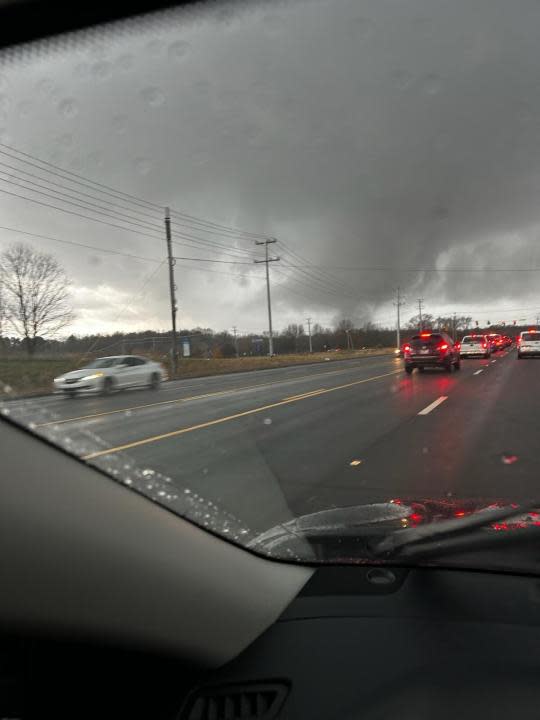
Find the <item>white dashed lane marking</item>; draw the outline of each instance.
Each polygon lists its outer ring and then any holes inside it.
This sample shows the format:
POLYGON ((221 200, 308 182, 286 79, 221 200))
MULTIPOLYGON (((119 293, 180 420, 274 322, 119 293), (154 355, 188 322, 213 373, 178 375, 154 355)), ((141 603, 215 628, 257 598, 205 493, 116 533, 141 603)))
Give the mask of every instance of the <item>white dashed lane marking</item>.
POLYGON ((422 410, 417 414, 422 415, 426 415, 428 414, 438 406, 446 400, 448 399, 447 396, 440 396, 440 397, 422 410))

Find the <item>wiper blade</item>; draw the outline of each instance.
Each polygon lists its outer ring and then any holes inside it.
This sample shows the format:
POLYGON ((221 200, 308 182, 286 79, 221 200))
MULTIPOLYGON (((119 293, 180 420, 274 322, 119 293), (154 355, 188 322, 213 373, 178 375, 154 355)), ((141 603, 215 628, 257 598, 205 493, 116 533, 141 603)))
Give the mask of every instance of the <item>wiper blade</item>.
MULTIPOLYGON (((510 505, 493 509, 489 508, 462 518, 451 519, 419 526, 414 528, 395 531, 379 541, 369 544, 369 549, 373 557, 380 558, 415 557, 419 555, 438 554, 449 554, 469 549, 489 546, 496 542, 507 542, 511 539, 521 541, 524 529, 516 533, 496 533, 478 536, 475 531, 486 528, 493 524, 522 516, 540 507, 540 502, 536 501, 525 506, 510 505)), ((526 535, 529 539, 531 533, 527 531, 526 535)), ((535 534, 538 530, 530 528, 535 534)))

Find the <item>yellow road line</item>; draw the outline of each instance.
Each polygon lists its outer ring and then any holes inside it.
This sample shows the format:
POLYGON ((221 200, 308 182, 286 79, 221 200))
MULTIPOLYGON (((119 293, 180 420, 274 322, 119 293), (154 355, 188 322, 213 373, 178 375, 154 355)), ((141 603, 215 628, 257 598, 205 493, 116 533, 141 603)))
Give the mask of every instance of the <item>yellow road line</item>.
POLYGON ((149 403, 128 407, 62 419, 36 424, 36 428, 62 424, 117 414, 142 409, 166 405, 171 405, 180 403, 209 397, 213 397, 248 390, 282 384, 286 382, 308 379, 323 376, 328 376, 350 372, 357 367, 318 373, 303 376, 295 377, 248 386, 242 386, 205 394, 149 403))
POLYGON ((269 410, 274 408, 312 397, 317 397, 321 395, 348 388, 394 375, 402 372, 402 368, 391 372, 352 382, 331 388, 322 390, 314 395, 306 395, 280 401, 238 413, 166 433, 150 437, 91 453, 82 457, 83 460, 88 460, 141 446, 150 443, 179 436, 197 430, 202 429, 237 419, 269 410))
POLYGON ((312 391, 303 393, 297 395, 291 396, 284 398, 284 400, 295 400, 323 393, 326 389, 324 388, 312 391))

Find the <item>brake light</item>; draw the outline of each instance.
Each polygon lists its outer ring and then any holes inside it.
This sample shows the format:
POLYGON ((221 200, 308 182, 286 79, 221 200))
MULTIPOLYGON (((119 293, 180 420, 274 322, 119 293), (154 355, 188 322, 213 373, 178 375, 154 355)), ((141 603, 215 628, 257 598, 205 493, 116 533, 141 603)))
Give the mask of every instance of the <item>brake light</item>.
POLYGON ((422 332, 421 334, 420 332, 420 337, 424 338, 431 337, 431 333, 427 332, 422 332))
POLYGON ((482 348, 486 349, 487 347, 487 343, 483 342, 482 344, 482 348))
POLYGON ((441 343, 439 346, 440 351, 441 350, 445 350, 448 349, 448 344, 444 343, 441 343))
POLYGON ((404 352, 410 352, 411 349, 409 345, 405 345, 403 349, 404 352))
POLYGON ((455 347, 459 350, 461 347, 461 343, 456 343, 455 347))

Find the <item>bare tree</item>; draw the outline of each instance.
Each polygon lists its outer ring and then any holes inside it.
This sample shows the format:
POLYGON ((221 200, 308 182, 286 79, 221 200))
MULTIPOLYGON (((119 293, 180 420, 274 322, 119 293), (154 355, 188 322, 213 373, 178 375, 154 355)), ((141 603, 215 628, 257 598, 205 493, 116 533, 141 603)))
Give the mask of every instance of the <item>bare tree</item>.
POLYGON ((42 253, 23 243, 17 243, 6 249, 0 256, 0 291, 2 295, 5 320, 23 340, 28 354, 33 355, 39 337, 43 335, 53 336, 62 328, 69 324, 74 317, 70 306, 68 289, 69 282, 63 269, 55 258, 50 254, 42 253))

